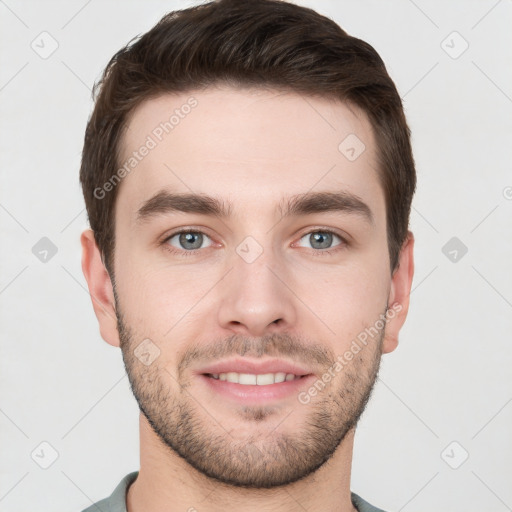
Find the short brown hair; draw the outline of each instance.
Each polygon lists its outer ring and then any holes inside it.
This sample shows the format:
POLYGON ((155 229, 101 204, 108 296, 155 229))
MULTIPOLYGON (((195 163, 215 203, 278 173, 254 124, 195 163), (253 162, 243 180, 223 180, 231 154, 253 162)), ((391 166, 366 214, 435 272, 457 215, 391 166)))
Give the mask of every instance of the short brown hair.
POLYGON ((80 177, 90 224, 108 272, 113 277, 113 255, 115 247, 114 211, 117 187, 99 199, 96 191, 115 174, 118 167, 122 134, 129 114, 144 101, 162 94, 200 89, 223 82, 236 87, 273 88, 307 95, 341 100, 359 107, 366 113, 372 125, 377 145, 379 179, 385 195, 387 235, 391 272, 397 267, 400 250, 406 240, 412 199, 416 185, 416 175, 410 140, 410 132, 405 117, 400 96, 379 55, 368 43, 349 35, 333 21, 311 9, 279 0, 218 0, 167 14, 149 31, 129 43, 113 56, 94 88, 95 106, 86 128, 80 173, 80 177))

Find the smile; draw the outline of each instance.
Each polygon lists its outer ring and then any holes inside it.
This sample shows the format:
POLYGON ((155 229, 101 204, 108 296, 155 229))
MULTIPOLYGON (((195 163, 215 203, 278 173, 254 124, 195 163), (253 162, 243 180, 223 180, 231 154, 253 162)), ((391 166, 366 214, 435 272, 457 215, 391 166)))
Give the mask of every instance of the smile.
POLYGON ((218 380, 245 385, 254 385, 263 386, 302 378, 301 376, 290 373, 279 372, 275 373, 255 374, 231 372, 222 373, 206 374, 207 376, 218 380))

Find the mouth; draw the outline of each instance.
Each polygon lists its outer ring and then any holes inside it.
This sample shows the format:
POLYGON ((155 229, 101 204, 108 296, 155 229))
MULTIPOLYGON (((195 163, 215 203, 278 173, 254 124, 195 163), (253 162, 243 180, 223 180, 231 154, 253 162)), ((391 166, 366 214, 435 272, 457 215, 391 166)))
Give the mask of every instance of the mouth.
POLYGON ((202 375, 218 380, 244 385, 249 385, 266 386, 300 379, 305 377, 308 375, 296 375, 292 373, 279 372, 275 373, 256 374, 232 372, 227 372, 223 373, 207 373, 202 375))
POLYGON ((264 405, 278 401, 293 400, 298 399, 299 393, 312 385, 315 379, 313 374, 302 375, 286 374, 282 372, 262 374, 248 374, 231 372, 216 374, 202 374, 198 375, 200 382, 205 385, 208 392, 213 394, 212 403, 218 403, 219 398, 226 399, 232 404, 248 406, 264 405))
POLYGON ((207 375, 215 379, 242 384, 257 385, 259 378, 262 386, 263 385, 289 381, 299 377, 311 374, 311 370, 291 361, 283 359, 272 359, 260 360, 244 357, 220 361, 203 368, 196 370, 196 373, 207 375))
POLYGON ((213 393, 217 400, 219 396, 238 403, 259 405, 296 396, 302 389, 310 386, 315 379, 315 375, 307 369, 289 361, 281 360, 269 360, 263 362, 244 358, 220 362, 195 372, 200 382, 206 386, 209 393, 213 393))

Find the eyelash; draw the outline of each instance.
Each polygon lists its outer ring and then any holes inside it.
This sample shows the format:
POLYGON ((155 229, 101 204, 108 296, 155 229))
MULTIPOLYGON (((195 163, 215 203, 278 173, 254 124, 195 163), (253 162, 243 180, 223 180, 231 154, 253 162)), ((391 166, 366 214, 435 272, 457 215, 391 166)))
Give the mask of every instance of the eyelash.
MULTIPOLYGON (((174 232, 165 238, 161 243, 167 251, 174 255, 189 257, 194 255, 204 249, 196 249, 188 251, 184 250, 179 250, 171 246, 168 242, 177 235, 184 233, 202 234, 211 239, 206 233, 198 229, 193 229, 185 228, 174 232)), ((331 255, 345 249, 349 246, 349 244, 346 239, 337 233, 327 228, 317 228, 305 233, 300 236, 299 240, 303 238, 304 236, 319 232, 322 233, 332 234, 340 239, 342 242, 331 249, 317 250, 312 249, 314 256, 320 256, 331 255)))

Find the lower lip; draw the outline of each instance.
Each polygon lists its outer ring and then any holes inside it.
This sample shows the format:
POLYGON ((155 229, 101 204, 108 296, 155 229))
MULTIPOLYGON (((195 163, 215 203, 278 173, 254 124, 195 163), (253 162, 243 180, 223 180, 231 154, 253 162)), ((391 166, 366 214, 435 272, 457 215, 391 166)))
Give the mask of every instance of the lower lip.
POLYGON ((213 391, 226 397, 244 403, 259 404, 286 398, 294 395, 297 396, 300 391, 310 386, 315 377, 312 374, 290 381, 260 386, 261 385, 246 385, 220 380, 201 374, 199 376, 213 391))

